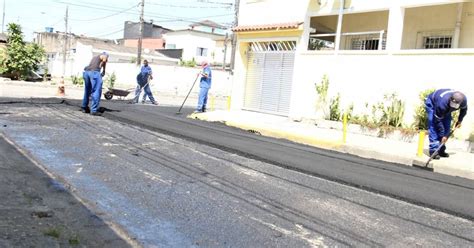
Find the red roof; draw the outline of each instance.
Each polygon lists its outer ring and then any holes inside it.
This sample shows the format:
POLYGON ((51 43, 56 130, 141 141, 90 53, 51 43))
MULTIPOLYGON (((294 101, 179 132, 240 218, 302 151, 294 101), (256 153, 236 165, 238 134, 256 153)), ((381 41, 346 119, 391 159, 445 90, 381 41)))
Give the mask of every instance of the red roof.
POLYGON ((287 23, 272 24, 256 25, 245 25, 234 27, 232 30, 235 32, 256 31, 276 30, 283 29, 297 29, 304 22, 291 22, 287 23))

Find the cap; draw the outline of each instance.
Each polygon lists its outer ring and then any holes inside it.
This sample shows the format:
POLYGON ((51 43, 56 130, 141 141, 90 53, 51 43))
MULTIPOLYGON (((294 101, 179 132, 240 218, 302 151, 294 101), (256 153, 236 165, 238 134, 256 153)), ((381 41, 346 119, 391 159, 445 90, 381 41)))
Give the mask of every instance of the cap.
POLYGON ((450 99, 450 107, 455 109, 459 109, 460 106, 463 102, 465 98, 464 94, 458 91, 457 91, 453 93, 450 99))
POLYGON ((101 53, 101 55, 105 55, 108 59, 109 55, 108 53, 104 51, 104 52, 101 53))

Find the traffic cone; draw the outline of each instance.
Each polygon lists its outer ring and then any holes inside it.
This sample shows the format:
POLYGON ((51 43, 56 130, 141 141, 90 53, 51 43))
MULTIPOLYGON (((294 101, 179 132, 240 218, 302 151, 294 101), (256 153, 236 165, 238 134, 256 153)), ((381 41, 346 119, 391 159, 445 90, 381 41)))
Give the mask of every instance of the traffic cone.
POLYGON ((62 77, 60 82, 58 86, 57 93, 58 96, 64 97, 65 95, 65 87, 64 78, 62 77))

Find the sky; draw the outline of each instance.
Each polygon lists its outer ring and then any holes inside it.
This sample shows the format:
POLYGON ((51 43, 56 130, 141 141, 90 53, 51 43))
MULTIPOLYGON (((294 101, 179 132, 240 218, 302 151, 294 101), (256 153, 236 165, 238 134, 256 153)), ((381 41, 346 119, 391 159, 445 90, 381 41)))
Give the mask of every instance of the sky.
MULTIPOLYGON (((55 31, 64 31, 66 6, 68 6, 69 14, 68 30, 74 34, 102 38, 117 39, 123 37, 124 21, 139 21, 140 7, 141 0, 28 0, 0 0, 0 7, 3 13, 3 3, 5 3, 5 25, 2 29, 6 32, 7 24, 13 22, 20 24, 26 40, 30 41, 35 37, 34 32, 40 32, 45 31, 45 27, 53 27, 55 31)), ((185 29, 193 22, 209 19, 225 26, 231 26, 234 19, 234 0, 145 0, 145 21, 154 23, 170 29, 185 29)))

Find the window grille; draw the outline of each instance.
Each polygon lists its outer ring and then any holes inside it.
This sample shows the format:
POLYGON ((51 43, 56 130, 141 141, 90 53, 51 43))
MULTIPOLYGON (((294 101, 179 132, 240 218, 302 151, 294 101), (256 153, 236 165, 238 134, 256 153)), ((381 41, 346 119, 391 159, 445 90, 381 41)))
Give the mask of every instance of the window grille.
POLYGON ((374 34, 352 35, 347 35, 346 38, 346 50, 385 50, 386 48, 386 33, 383 33, 381 36, 380 33, 374 33, 374 34), (381 37, 382 38, 382 42, 380 42, 381 37))
POLYGON ((452 44, 453 40, 454 30, 436 30, 432 31, 426 31, 418 32, 417 37, 417 46, 415 46, 419 49, 447 49, 452 48, 452 44))
POLYGON ((427 36, 429 37, 424 37, 423 44, 424 49, 436 49, 451 48, 452 44, 452 36, 427 36))
POLYGON ((280 51, 295 51, 296 49, 296 41, 274 41, 270 42, 254 42, 250 43, 249 47, 249 51, 256 52, 280 51))

